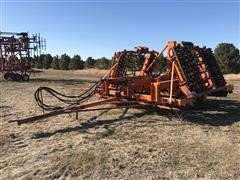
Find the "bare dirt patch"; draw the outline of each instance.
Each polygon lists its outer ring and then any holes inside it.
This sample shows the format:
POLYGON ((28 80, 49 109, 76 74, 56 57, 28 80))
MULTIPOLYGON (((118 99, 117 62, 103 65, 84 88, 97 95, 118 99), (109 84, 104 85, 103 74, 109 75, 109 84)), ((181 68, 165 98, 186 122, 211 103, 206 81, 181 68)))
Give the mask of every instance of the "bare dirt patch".
MULTIPOLYGON (((20 117, 42 113, 34 101, 33 93, 40 86, 48 86, 67 94, 79 94, 88 88, 92 82, 97 81, 106 71, 93 70, 87 71, 55 71, 50 70, 37 73, 30 82, 26 83, 0 81, 1 95, 0 120, 1 124, 0 139, 0 179, 121 179, 161 179, 165 178, 176 179, 195 179, 199 178, 210 179, 240 179, 240 91, 237 90, 227 98, 210 98, 205 104, 178 114, 151 108, 143 109, 125 109, 80 113, 80 120, 75 120, 75 116, 61 115, 38 122, 23 125, 9 124, 7 121, 20 117)), ((238 87, 240 80, 228 80, 238 87)))

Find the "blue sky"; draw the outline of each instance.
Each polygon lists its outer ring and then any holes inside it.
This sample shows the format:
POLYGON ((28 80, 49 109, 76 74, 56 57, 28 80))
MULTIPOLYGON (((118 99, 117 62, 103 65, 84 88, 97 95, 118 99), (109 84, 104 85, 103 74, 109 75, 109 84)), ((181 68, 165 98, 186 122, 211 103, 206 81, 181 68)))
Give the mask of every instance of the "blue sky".
POLYGON ((118 0, 88 0, 80 1, 74 0, 70 1, 64 0, 0 0, 1 9, 1 31, 10 31, 17 32, 26 31, 30 33, 40 32, 47 40, 47 51, 53 55, 66 53, 70 55, 79 54, 84 59, 90 56, 95 58, 104 56, 110 58, 117 51, 125 49, 131 49, 136 46, 140 45, 149 47, 150 49, 161 50, 168 40, 187 41, 191 41, 201 46, 205 45, 214 49, 219 42, 227 42, 232 43, 239 48, 240 37, 239 36, 239 0, 223 0, 219 1, 211 0, 196 1, 184 0, 176 1, 178 0, 149 0, 126 0, 122 1, 118 0))

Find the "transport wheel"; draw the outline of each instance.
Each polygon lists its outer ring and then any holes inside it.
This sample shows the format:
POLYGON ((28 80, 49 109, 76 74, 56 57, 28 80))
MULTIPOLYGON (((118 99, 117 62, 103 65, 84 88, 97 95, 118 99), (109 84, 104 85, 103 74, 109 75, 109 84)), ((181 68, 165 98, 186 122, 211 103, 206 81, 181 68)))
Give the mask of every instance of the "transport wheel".
POLYGON ((23 74, 22 76, 22 80, 25 81, 29 81, 30 78, 28 74, 23 74))
POLYGON ((23 78, 22 77, 20 74, 16 73, 15 76, 15 81, 19 81, 23 78))
POLYGON ((11 79, 11 73, 8 72, 4 74, 4 79, 7 80, 11 79))
POLYGON ((14 81, 16 81, 16 74, 14 73, 10 73, 10 79, 14 81))

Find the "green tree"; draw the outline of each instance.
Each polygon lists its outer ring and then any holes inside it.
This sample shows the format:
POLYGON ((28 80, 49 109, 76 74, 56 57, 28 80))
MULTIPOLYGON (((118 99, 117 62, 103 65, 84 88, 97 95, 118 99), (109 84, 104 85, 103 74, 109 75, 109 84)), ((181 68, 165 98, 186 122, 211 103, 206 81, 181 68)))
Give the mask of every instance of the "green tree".
POLYGON ((59 68, 62 70, 68 70, 69 63, 71 58, 66 54, 63 54, 60 59, 59 64, 59 68))
POLYGON ((96 60, 95 64, 95 68, 102 69, 108 69, 109 68, 111 64, 111 60, 108 59, 104 57, 101 58, 96 60))
POLYGON ((46 55, 42 54, 38 57, 36 57, 34 67, 38 69, 43 69, 43 63, 45 56, 46 55))
POLYGON ((51 68, 59 70, 57 69, 60 69, 59 65, 59 61, 60 61, 58 56, 55 56, 55 58, 54 56, 51 64, 51 68))
POLYGON ((165 69, 169 62, 168 62, 167 58, 162 56, 156 63, 154 68, 153 71, 154 72, 162 73, 165 69))
POLYGON ((34 67, 35 69, 35 65, 38 57, 35 55, 34 55, 31 61, 33 69, 34 67))
POLYGON ((93 57, 88 57, 85 63, 85 68, 94 68, 95 62, 96 62, 95 59, 91 58, 93 57))
POLYGON ((46 54, 44 57, 43 62, 43 67, 44 69, 48 69, 52 66, 51 65, 53 59, 51 55, 50 54, 46 54))
POLYGON ((68 68, 73 70, 76 69, 83 69, 84 66, 84 62, 82 61, 80 56, 78 55, 76 55, 72 58, 71 58, 68 68))
POLYGON ((79 69, 84 69, 85 62, 82 60, 80 60, 79 65, 79 69))
POLYGON ((125 59, 127 67, 130 69, 133 69, 131 68, 136 69, 140 69, 142 67, 144 60, 141 56, 132 56, 128 57, 127 59, 125 59))
POLYGON ((215 48, 214 52, 216 59, 223 73, 239 73, 240 71, 240 64, 239 53, 239 49, 236 48, 233 44, 229 43, 221 43, 215 48))

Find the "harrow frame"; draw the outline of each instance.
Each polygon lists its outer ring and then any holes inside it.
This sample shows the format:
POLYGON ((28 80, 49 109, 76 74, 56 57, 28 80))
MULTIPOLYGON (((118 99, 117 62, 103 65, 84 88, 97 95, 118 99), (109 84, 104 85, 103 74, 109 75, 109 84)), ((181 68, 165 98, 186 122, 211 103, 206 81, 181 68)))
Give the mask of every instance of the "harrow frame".
POLYGON ((178 110, 179 108, 194 104, 195 102, 203 100, 209 95, 216 96, 225 96, 233 91, 233 86, 227 84, 210 48, 200 48, 194 45, 190 42, 184 42, 178 43, 175 41, 169 41, 165 47, 159 53, 155 51, 150 51, 145 47, 138 47, 133 51, 126 50, 116 53, 112 67, 103 77, 103 78, 87 91, 79 96, 67 96, 46 87, 41 87, 36 91, 35 96, 39 106, 46 110, 52 111, 41 115, 10 121, 11 122, 16 122, 19 124, 31 122, 57 115, 67 113, 86 111, 91 111, 89 108, 105 104, 122 103, 127 103, 127 105, 118 107, 151 106, 155 106, 161 109, 178 110), (70 104, 66 107, 46 105, 43 100, 42 93, 44 89, 63 102, 70 104), (165 51, 167 51, 167 64, 165 70, 159 74, 154 74, 154 67, 158 61, 162 58, 165 51), (136 69, 136 63, 129 60, 133 57, 144 58, 140 67, 136 69), (93 95, 97 95, 100 100, 94 101, 88 101, 93 95))

